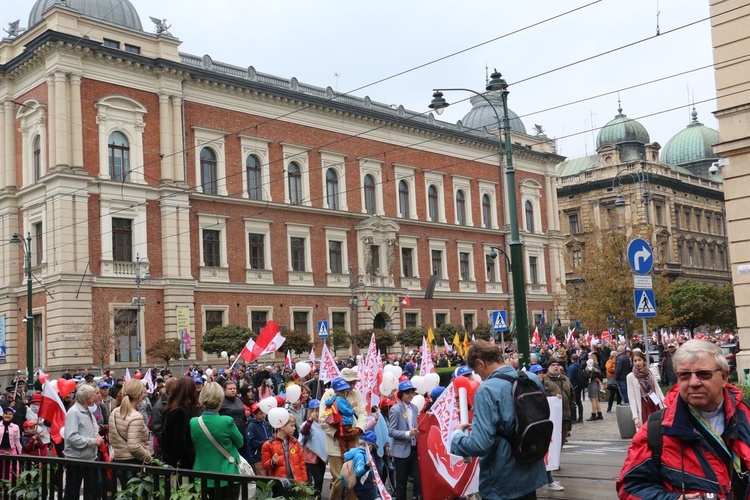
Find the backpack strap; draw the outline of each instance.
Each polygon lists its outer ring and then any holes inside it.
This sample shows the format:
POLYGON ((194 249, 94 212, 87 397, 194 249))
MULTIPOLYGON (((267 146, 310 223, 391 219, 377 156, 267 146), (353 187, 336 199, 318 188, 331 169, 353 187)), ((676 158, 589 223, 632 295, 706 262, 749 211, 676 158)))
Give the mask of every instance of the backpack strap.
POLYGON ((647 423, 647 442, 657 469, 661 469, 661 457, 663 444, 662 441, 662 436, 663 432, 662 423, 664 416, 664 409, 660 409, 649 416, 647 423))

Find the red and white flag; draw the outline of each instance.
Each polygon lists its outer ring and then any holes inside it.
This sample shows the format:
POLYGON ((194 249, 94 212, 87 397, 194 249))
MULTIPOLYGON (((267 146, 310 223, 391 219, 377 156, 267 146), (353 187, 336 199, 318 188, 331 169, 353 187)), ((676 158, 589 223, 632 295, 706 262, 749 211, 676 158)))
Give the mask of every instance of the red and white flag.
POLYGON ((341 377, 341 373, 325 343, 323 345, 321 357, 319 379, 325 382, 330 381, 337 377, 341 377))
POLYGON ((155 389, 155 385, 152 378, 151 371, 150 369, 146 369, 146 374, 143 380, 145 382, 147 389, 147 391, 150 395, 155 389))
POLYGON ((293 369, 292 359, 291 354, 289 349, 286 354, 285 361, 285 368, 293 369))
POLYGON ((191 342, 191 338, 188 330, 184 329, 183 337, 183 341, 184 347, 186 351, 191 351, 192 349, 191 342))
POLYGON ((451 434, 456 426, 460 423, 459 407, 452 381, 433 404, 430 411, 434 414, 439 424, 440 436, 442 443, 446 450, 450 450, 450 442, 451 434))
POLYGON ((366 294, 365 297, 364 303, 364 307, 369 307, 369 294, 366 294))
POLYGON ((540 344, 540 337, 538 329, 538 327, 535 327, 532 338, 532 342, 535 344, 540 344))
POLYGON ((409 307, 411 306, 410 297, 408 293, 402 300, 401 302, 404 306, 409 307))
POLYGON ((309 363, 311 367, 311 372, 315 372, 316 366, 314 345, 311 349, 309 357, 309 363))
POLYGON ((38 413, 38 417, 43 419, 51 423, 50 432, 50 436, 53 442, 57 444, 61 443, 65 437, 60 435, 60 431, 65 425, 66 410, 57 392, 52 386, 49 381, 44 383, 42 393, 42 399, 38 413))
POLYGON ((434 364, 429 350, 429 346, 425 338, 423 336, 423 342, 421 350, 422 359, 421 362, 419 376, 425 376, 426 374, 435 372, 434 364))
POLYGON ((572 343, 575 339, 574 332, 575 332, 575 328, 572 329, 568 328, 568 333, 566 339, 566 340, 568 343, 572 343))
POLYGON ((452 347, 448 344, 447 340, 444 337, 444 348, 447 352, 451 352, 453 351, 452 347))
POLYGON ((362 395, 362 398, 366 405, 368 415, 372 406, 379 404, 378 383, 379 374, 382 369, 382 362, 378 353, 375 339, 375 335, 373 332, 366 356, 359 359, 358 370, 359 381, 356 387, 362 395))
POLYGON ((281 335, 278 325, 273 321, 268 321, 255 342, 251 337, 239 355, 248 363, 265 354, 270 354, 276 352, 282 345, 286 338, 281 335))

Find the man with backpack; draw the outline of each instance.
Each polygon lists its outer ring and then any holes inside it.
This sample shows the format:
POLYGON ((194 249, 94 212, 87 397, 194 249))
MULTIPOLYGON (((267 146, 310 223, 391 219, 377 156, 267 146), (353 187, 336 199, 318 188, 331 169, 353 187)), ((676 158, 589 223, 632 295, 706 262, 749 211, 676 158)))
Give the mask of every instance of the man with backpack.
POLYGON ((567 369, 567 375, 574 388, 574 396, 571 402, 571 423, 583 423, 583 406, 582 399, 583 391, 588 387, 588 377, 579 361, 579 357, 577 353, 571 354, 571 361, 567 369), (578 410, 576 415, 576 409, 578 410))
POLYGON ((484 380, 474 395, 474 412, 471 424, 458 424, 451 440, 450 453, 465 457, 479 456, 480 465, 479 494, 483 500, 536 500, 536 489, 547 484, 547 478, 544 461, 552 431, 552 424, 549 420, 549 408, 540 381, 505 364, 500 350, 496 345, 477 339, 469 349, 467 357, 468 366, 484 380), (534 406, 524 408, 518 406, 519 394, 530 389, 534 392, 525 394, 534 406), (519 437, 523 432, 537 441, 529 442, 519 437), (533 419, 535 412, 540 418, 533 419))

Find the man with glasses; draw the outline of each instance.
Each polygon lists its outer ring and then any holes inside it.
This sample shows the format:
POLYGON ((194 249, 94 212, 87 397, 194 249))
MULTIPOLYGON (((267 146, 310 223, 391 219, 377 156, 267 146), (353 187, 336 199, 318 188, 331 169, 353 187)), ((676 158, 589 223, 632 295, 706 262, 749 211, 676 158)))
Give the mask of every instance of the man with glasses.
POLYGON ((750 482, 748 478, 748 465, 750 461, 750 408, 743 402, 741 390, 728 383, 729 367, 720 347, 707 341, 695 339, 687 342, 676 350, 673 359, 677 383, 665 398, 666 409, 653 415, 634 437, 617 483, 619 499, 668 498, 679 499, 705 498, 705 493, 714 493, 718 498, 745 499, 750 495, 750 482), (649 428, 653 434, 650 441, 649 428))

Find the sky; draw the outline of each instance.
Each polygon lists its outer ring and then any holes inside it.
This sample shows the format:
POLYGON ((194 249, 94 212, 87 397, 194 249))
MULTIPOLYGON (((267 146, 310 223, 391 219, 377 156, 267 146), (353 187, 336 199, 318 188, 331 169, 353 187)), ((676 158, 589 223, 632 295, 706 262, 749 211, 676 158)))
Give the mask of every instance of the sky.
MULTIPOLYGON (((323 87, 330 86, 336 90, 426 113, 434 88, 468 88, 483 92, 486 82, 486 68, 497 68, 510 85, 509 108, 521 116, 530 134, 536 124, 542 125, 548 137, 557 139, 558 153, 571 158, 594 153, 597 130, 617 115, 618 91, 624 113, 644 125, 653 141, 662 145, 690 123, 690 106, 694 101, 700 122, 718 129, 713 113, 716 105, 708 0, 466 0, 462 2, 443 0, 399 0, 360 1, 330 0, 211 0, 129 0, 139 12, 145 32, 155 28, 149 17, 166 18, 172 34, 182 41, 180 51, 235 65, 323 87)), ((20 18, 24 27, 35 0, 0 0, 0 26, 20 18)), ((459 121, 471 108, 467 92, 446 92, 445 98, 452 104, 439 119, 451 122, 459 121)))

